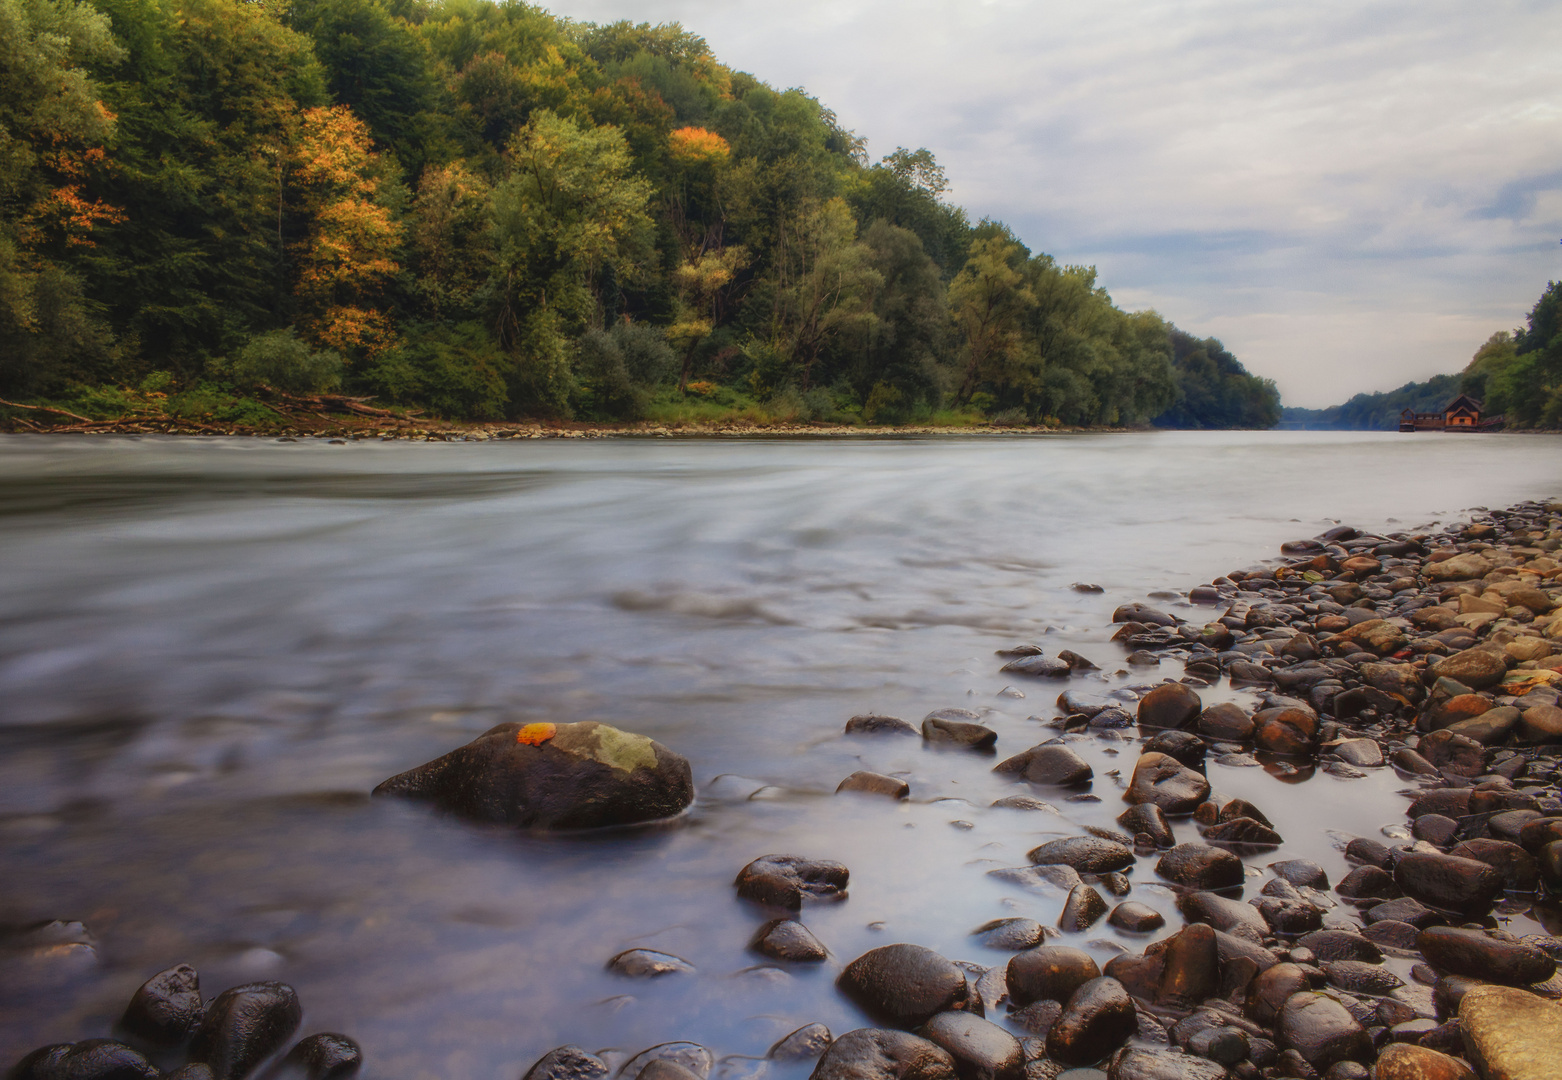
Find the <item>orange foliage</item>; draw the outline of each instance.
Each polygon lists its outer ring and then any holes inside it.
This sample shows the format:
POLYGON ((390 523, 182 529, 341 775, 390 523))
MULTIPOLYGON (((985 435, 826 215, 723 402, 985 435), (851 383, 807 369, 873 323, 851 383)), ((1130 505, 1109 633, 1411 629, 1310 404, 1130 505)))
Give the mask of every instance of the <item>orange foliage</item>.
POLYGON ((351 354, 373 355, 394 344, 394 330, 388 317, 373 308, 374 299, 400 268, 392 255, 401 237, 401 225, 393 219, 388 209, 374 201, 380 185, 368 129, 346 105, 305 109, 294 151, 294 175, 313 218, 308 238, 301 246, 295 292, 304 314, 303 325, 317 345, 351 354))
POLYGON ((701 164, 720 165, 728 161, 731 153, 730 145, 720 135, 702 128, 689 126, 674 130, 669 135, 669 148, 672 158, 681 163, 691 165, 701 164))

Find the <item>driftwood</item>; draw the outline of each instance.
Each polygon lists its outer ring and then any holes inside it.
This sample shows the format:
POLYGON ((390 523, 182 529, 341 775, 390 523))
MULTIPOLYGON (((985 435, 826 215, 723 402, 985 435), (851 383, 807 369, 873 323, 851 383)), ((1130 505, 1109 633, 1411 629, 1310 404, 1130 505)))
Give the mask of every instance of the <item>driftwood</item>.
POLYGON ((261 383, 256 388, 291 405, 310 406, 331 411, 354 413, 360 415, 392 420, 399 423, 411 421, 419 413, 411 413, 401 417, 389 410, 377 408, 364 404, 369 398, 333 394, 297 395, 275 389, 261 383))
POLYGON ((0 406, 24 409, 63 416, 88 424, 101 423, 68 411, 49 407, 27 405, 11 402, 0 398, 0 406))

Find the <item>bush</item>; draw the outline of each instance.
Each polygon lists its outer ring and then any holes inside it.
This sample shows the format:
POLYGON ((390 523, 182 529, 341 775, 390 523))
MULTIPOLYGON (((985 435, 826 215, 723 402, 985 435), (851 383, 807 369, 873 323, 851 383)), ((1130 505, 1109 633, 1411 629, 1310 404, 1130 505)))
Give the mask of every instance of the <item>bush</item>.
POLYGON ((409 329, 400 345, 380 355, 363 373, 362 382, 383 400, 398 404, 422 404, 446 418, 486 420, 501 417, 508 399, 503 372, 506 365, 505 354, 480 323, 470 322, 409 329))
POLYGON ((578 342, 579 357, 577 366, 584 392, 584 409, 590 415, 605 419, 634 420, 644 419, 651 392, 669 377, 676 365, 676 357, 660 332, 652 327, 620 321, 609 330, 589 330, 578 342))
POLYGON ((344 369, 340 354, 330 350, 315 351, 297 337, 293 327, 261 334, 253 338, 228 362, 214 365, 215 372, 243 386, 267 386, 286 393, 311 394, 333 391, 340 386, 344 369))

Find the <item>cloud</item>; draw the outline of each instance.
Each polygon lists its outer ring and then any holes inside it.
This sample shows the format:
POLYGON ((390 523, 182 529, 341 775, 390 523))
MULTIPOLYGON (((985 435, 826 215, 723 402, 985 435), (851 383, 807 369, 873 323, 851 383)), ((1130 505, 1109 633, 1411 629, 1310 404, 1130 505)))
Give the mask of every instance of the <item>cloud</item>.
POLYGON ((1518 324, 1549 278, 1562 275, 1562 145, 1555 137, 1562 106, 1554 59, 1562 48, 1562 9, 1543 3, 1296 2, 1108 0, 833 0, 780 4, 741 0, 561 0, 557 12, 587 20, 678 21, 708 39, 721 59, 778 86, 804 85, 884 155, 898 145, 930 147, 949 173, 952 197, 974 213, 1007 220, 1030 246, 1068 263, 1093 263, 1120 302, 1151 305, 1192 332, 1221 334, 1251 369, 1277 379, 1289 403, 1319 405, 1461 366, 1492 330, 1518 324))

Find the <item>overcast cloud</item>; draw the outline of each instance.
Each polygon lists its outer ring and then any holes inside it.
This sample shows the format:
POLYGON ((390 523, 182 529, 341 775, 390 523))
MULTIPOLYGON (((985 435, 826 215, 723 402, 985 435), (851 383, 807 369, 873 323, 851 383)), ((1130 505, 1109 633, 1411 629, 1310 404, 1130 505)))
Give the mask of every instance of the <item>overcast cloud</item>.
POLYGON ((1069 0, 795 0, 556 0, 551 10, 582 20, 678 21, 707 39, 720 59, 779 87, 803 86, 867 140, 874 160, 899 146, 931 148, 949 173, 954 202, 1008 222, 1028 245, 1068 263, 1093 264, 1120 305, 1153 308, 1192 333, 1219 336, 1254 372, 1276 379, 1288 404, 1320 406, 1461 367, 1492 331, 1517 326, 1548 280, 1562 274, 1562 6, 1553 3, 1263 2, 1259 0, 1069 0))

